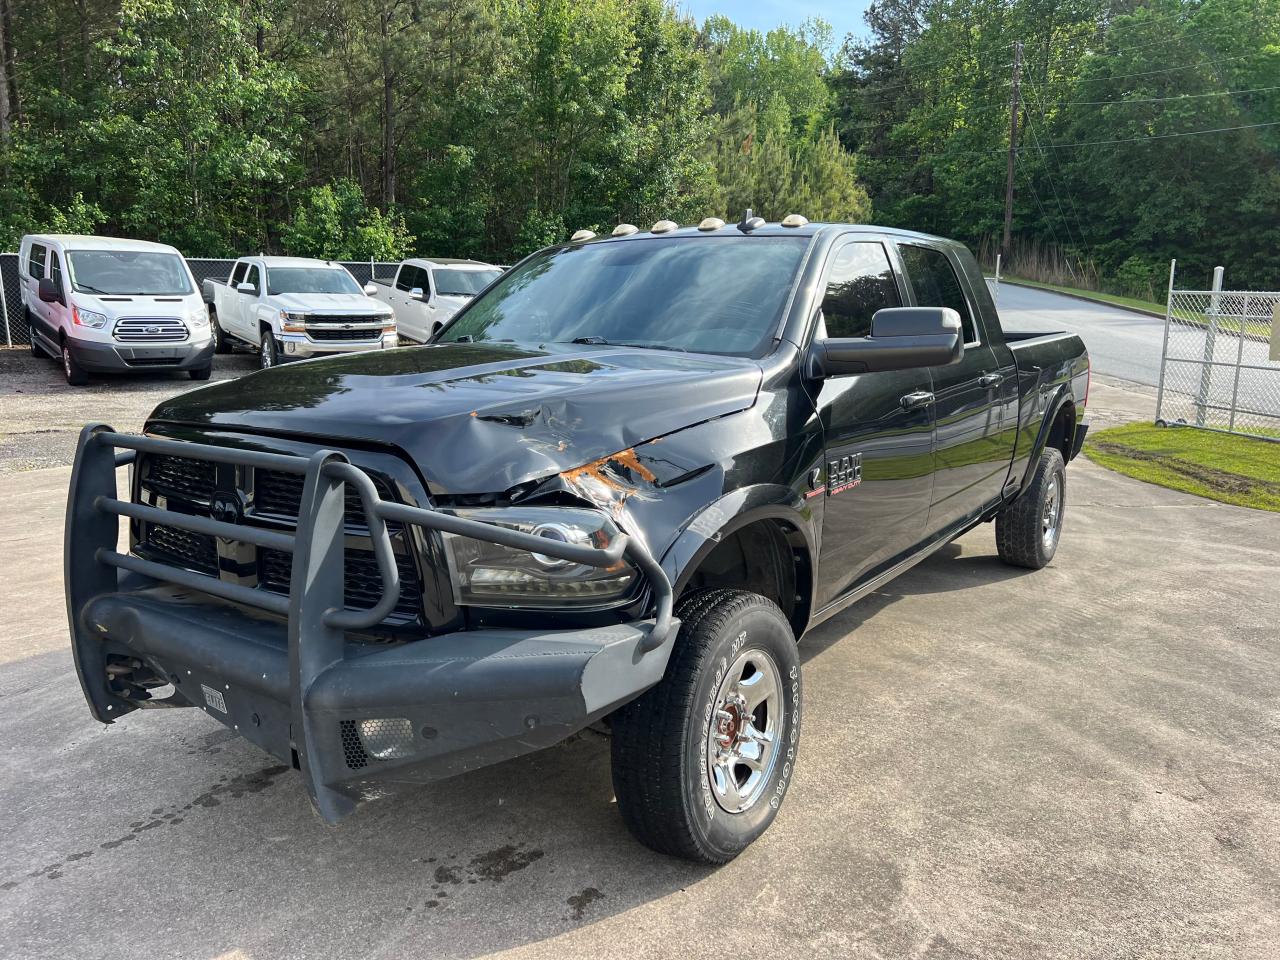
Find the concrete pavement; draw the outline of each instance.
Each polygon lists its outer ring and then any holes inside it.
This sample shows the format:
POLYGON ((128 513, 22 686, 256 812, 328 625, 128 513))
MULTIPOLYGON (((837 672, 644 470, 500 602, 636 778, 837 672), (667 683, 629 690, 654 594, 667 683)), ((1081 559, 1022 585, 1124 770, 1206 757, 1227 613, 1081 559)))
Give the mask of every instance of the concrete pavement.
MULTIPOLYGON (((1184 957, 1259 958, 1280 956, 1280 646, 1280 592, 1273 587, 1280 516, 1226 506, 1127 480, 1080 460, 1070 467, 1064 541, 1052 566, 1034 574, 998 563, 989 526, 977 530, 804 639, 807 713, 795 783, 773 829, 735 863, 713 871, 652 855, 629 839, 612 806, 606 740, 595 735, 366 808, 338 829, 325 828, 310 811, 299 778, 197 711, 153 711, 103 729, 87 717, 68 656, 60 578, 64 468, 0 475, 0 529, 8 621, 0 636, 0 937, 5 958, 160 955, 201 960, 374 957, 378 958, 823 957, 1184 957)), ((1150 394, 1097 379, 1091 405, 1095 421, 1149 415, 1150 394)))

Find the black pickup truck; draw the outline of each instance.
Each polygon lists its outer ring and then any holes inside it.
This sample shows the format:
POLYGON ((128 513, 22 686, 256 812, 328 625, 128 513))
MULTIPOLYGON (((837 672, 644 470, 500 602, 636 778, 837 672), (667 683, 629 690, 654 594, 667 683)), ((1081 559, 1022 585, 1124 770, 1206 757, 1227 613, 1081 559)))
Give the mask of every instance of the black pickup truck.
POLYGON ((1065 466, 1081 449, 1090 364, 1075 335, 1018 336, 1002 330, 984 280, 968 250, 949 240, 883 228, 746 217, 738 224, 622 226, 608 237, 583 236, 530 256, 462 310, 428 346, 303 362, 204 387, 157 406, 139 436, 94 423, 84 428, 70 486, 65 551, 68 610, 78 675, 94 717, 107 724, 138 708, 197 707, 300 771, 317 810, 330 823, 399 785, 440 779, 552 745, 592 723, 609 727, 618 810, 635 836, 654 849, 706 862, 727 862, 768 827, 793 781, 803 709, 797 638, 976 525, 993 519, 997 551, 1006 562, 1036 569, 1052 560, 1064 520, 1065 466), (129 520, 128 551, 119 549, 120 517, 129 520))

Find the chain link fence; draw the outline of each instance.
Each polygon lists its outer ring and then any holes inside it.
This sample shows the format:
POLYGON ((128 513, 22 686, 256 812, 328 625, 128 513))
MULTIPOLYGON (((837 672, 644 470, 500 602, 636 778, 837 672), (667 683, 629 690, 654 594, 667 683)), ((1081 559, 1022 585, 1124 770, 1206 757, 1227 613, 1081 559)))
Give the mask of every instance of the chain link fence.
POLYGON ((1280 291, 1234 291, 1222 289, 1222 267, 1215 271, 1213 287, 1208 290, 1180 290, 1173 287, 1175 267, 1171 267, 1156 420, 1248 435, 1280 441, 1280 359, 1271 359, 1271 340, 1280 304, 1280 291))
MULTIPOLYGON (((17 253, 0 253, 0 315, 3 319, 3 328, 0 332, 5 346, 21 346, 30 344, 30 332, 23 307, 17 253)), ((359 261, 361 262, 341 262, 361 285, 376 279, 388 282, 394 277, 398 262, 359 261)), ((223 280, 228 278, 235 259, 188 258, 187 262, 198 285, 208 278, 223 280)))

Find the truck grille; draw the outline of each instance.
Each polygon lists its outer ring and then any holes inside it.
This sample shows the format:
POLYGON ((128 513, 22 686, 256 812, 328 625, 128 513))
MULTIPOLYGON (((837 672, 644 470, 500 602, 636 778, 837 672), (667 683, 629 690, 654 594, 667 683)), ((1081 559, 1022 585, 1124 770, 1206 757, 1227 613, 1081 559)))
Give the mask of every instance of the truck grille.
MULTIPOLYGON (((304 481, 301 476, 270 470, 218 464, 190 458, 153 454, 139 458, 138 467, 143 502, 172 510, 204 515, 216 490, 229 490, 249 477, 248 490, 240 490, 248 506, 246 524, 261 516, 274 526, 297 523, 304 481)), ((147 558, 217 577, 221 569, 235 571, 238 581, 277 593, 289 594, 292 556, 288 553, 223 540, 153 523, 136 525, 136 551, 147 558)), ((361 499, 353 488, 347 486, 345 499, 348 542, 345 551, 345 600, 352 608, 370 608, 380 599, 383 585, 373 550, 360 547, 360 534, 367 529, 361 499)), ((421 616, 423 589, 412 540, 402 524, 388 523, 400 576, 400 597, 386 624, 401 625, 411 623, 421 616)), ((385 477, 369 474, 383 499, 400 500, 393 485, 385 477)))
POLYGON ((215 538, 171 527, 153 524, 148 527, 145 547, 158 559, 188 569, 211 575, 218 575, 218 559, 215 538))
MULTIPOLYGON (((253 510, 258 515, 296 521, 300 508, 304 480, 302 476, 271 470, 257 470, 255 476, 253 510)), ((366 523, 362 503, 356 490, 348 485, 345 489, 345 524, 350 527, 364 528, 366 523)), ((380 498, 390 500, 399 499, 394 495, 391 485, 381 477, 371 476, 380 498)), ((387 528, 394 533, 401 526, 390 522, 387 528)))
POLYGON ((376 340, 380 338, 382 334, 381 326, 375 328, 353 329, 315 326, 307 325, 306 330, 307 334, 313 341, 340 342, 363 342, 376 340))
MULTIPOLYGON (((358 608, 366 608, 374 606, 382 595, 383 583, 373 551, 348 548, 345 555, 345 581, 344 598, 347 605, 358 608)), ((398 553, 396 558, 401 584, 400 596, 392 616, 399 620, 410 620, 416 616, 421 602, 421 587, 414 564, 407 556, 398 553)), ((264 549, 259 552, 259 582, 262 587, 276 593, 289 594, 291 574, 291 555, 277 551, 264 549)))
POLYGON ((162 455, 151 455, 146 460, 145 485, 166 496, 174 496, 207 505, 215 489, 216 483, 216 467, 212 462, 162 455))
POLYGON ((181 342, 188 339, 189 333, 182 321, 176 318, 122 318, 115 324, 113 335, 117 341, 128 343, 152 343, 181 342))

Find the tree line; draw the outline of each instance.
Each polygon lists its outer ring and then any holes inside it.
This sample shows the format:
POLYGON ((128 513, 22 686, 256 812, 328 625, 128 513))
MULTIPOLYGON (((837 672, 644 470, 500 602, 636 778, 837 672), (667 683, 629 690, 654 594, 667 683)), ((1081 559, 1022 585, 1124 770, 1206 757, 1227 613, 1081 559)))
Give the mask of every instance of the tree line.
POLYGON ((836 38, 820 20, 761 33, 717 15, 697 24, 667 0, 361 0, 0 0, 0 247, 32 229, 116 233, 171 242, 191 256, 227 256, 262 250, 347 259, 394 259, 411 252, 506 261, 584 227, 736 216, 747 206, 772 219, 797 211, 813 219, 868 221, 942 233, 991 251, 1002 217, 1014 42, 1023 49, 1014 230, 1020 263, 1139 293, 1157 285, 1171 255, 1195 269, 1226 262, 1235 281, 1280 286, 1274 251, 1280 238, 1280 127, 1256 125, 1280 118, 1280 0, 881 0, 868 11, 869 39, 836 38))

